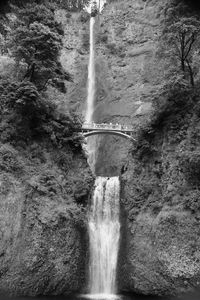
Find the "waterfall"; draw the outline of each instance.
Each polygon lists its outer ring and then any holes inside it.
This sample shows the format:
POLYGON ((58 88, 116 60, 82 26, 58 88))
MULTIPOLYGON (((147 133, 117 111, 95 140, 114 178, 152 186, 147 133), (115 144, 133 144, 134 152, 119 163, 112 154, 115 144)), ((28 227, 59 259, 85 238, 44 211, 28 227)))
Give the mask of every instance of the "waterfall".
MULTIPOLYGON (((115 284, 120 232, 119 213, 119 203, 120 183, 118 177, 97 177, 95 183, 95 188, 89 213, 89 234, 90 248, 89 283, 89 298, 106 298, 116 294, 116 288, 115 284)), ((91 123, 93 120, 95 93, 95 48, 94 33, 95 17, 90 17, 90 51, 88 69, 88 85, 87 108, 85 118, 85 123, 91 123)), ((87 138, 87 144, 86 148, 88 156, 88 161, 94 174, 95 157, 96 153, 96 141, 95 137, 87 138)), ((97 7, 99 8, 99 12, 101 12, 107 0, 96 0, 97 7)), ((93 2, 91 0, 85 10, 91 14, 93 2)))
POLYGON ((115 285, 117 261, 119 244, 120 231, 119 214, 119 195, 120 185, 118 176, 109 178, 105 177, 97 177, 96 179, 94 192, 89 219, 90 256, 90 294, 94 295, 95 294, 109 295, 117 293, 115 285))
POLYGON ((90 52, 88 68, 88 87, 87 106, 86 116, 85 119, 86 123, 91 123, 93 118, 94 105, 95 87, 95 71, 94 52, 94 29, 95 19, 96 18, 92 17, 90 19, 90 52))
MULTIPOLYGON (((90 50, 88 68, 88 80, 87 101, 87 106, 85 118, 85 122, 90 124, 93 120, 94 105, 95 95, 95 61, 94 32, 95 18, 91 16, 90 21, 90 50)), ((95 137, 91 137, 87 139, 86 151, 88 155, 88 162, 93 172, 94 173, 96 153, 96 139, 95 137)), ((88 6, 87 10, 89 11, 90 9, 88 6)))

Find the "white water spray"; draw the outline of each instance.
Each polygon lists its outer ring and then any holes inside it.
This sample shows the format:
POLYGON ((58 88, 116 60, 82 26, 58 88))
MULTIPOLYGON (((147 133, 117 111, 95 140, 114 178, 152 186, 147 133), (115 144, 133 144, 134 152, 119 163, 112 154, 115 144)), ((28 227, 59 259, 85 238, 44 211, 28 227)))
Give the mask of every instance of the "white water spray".
MULTIPOLYGON (((95 46, 94 33, 95 17, 91 17, 90 20, 90 52, 89 56, 88 73, 88 83, 87 104, 87 108, 86 112, 85 121, 87 123, 91 123, 93 120, 94 107, 95 93, 95 46)), ((86 11, 90 14, 91 14, 94 3, 96 3, 96 6, 99 12, 100 13, 101 13, 103 9, 106 2, 106 0, 91 0, 85 8, 86 11)))
POLYGON ((95 60, 94 53, 95 53, 94 48, 94 29, 95 19, 96 18, 92 17, 90 19, 90 52, 88 68, 88 87, 87 106, 86 116, 85 119, 86 123, 91 123, 93 119, 94 106, 95 88, 95 63, 94 58, 95 60))
POLYGON ((103 177, 96 177, 95 187, 89 220, 90 253, 90 294, 106 295, 116 294, 116 288, 115 284, 116 280, 116 272, 119 242, 120 233, 119 212, 119 195, 120 185, 118 177, 105 178, 103 177))
MULTIPOLYGON (((97 177, 95 183, 95 188, 89 215, 89 231, 90 251, 89 290, 90 294, 86 297, 92 298, 103 299, 107 298, 116 299, 116 285, 116 273, 120 233, 119 210, 119 196, 120 184, 118 176, 109 178, 105 177, 97 177)), ((90 52, 88 68, 88 85, 87 108, 85 118, 85 123, 90 123, 93 121, 95 94, 95 49, 94 32, 95 18, 91 16, 90 23, 90 52)), ((95 157, 96 153, 96 137, 87 138, 87 145, 88 161, 94 174, 95 157)), ((96 0, 96 3, 100 13, 101 12, 107 0, 96 0)), ((90 1, 89 5, 84 9, 91 14, 93 1, 90 1)))

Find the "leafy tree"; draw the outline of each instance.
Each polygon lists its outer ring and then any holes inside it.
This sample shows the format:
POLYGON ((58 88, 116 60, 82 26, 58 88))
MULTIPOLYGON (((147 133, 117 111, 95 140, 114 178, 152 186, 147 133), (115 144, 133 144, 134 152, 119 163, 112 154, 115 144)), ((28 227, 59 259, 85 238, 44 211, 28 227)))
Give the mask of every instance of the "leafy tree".
POLYGON ((15 7, 17 6, 11 6, 14 8, 15 12, 24 25, 29 26, 33 23, 36 22, 40 23, 51 28, 51 30, 63 36, 64 32, 61 24, 55 21, 54 14, 55 7, 49 3, 49 4, 45 5, 44 3, 38 4, 33 5, 31 0, 31 3, 27 3, 21 8, 15 7))
MULTIPOLYGON (((79 11, 90 1, 88 0, 56 0, 57 4, 61 7, 69 11, 79 11)), ((55 0, 49 0, 50 3, 55 2, 55 0)))
POLYGON ((40 94, 34 84, 28 81, 18 82, 9 82, 5 80, 0 82, 0 96, 1 100, 0 105, 0 114, 1 118, 0 129, 0 140, 4 142, 14 142, 22 140, 26 142, 34 138, 38 139, 46 137, 53 145, 59 148, 63 148, 69 146, 75 151, 82 151, 79 133, 81 125, 77 117, 73 115, 59 112, 57 109, 55 104, 49 101, 40 94))
POLYGON ((174 20, 172 24, 165 29, 163 38, 165 39, 164 45, 170 47, 171 50, 169 51, 171 56, 176 58, 179 62, 181 71, 185 74, 189 74, 190 80, 191 85, 194 86, 194 78, 193 59, 193 55, 199 44, 200 22, 194 17, 190 17, 186 18, 182 16, 179 20, 174 20))
POLYGON ((19 7, 23 7, 26 5, 25 2, 27 3, 31 3, 35 2, 35 4, 43 4, 48 5, 50 4, 54 6, 55 5, 57 5, 57 7, 60 7, 65 9, 69 11, 79 11, 90 1, 88 0, 25 0, 27 1, 21 0, 10 0, 11 4, 17 5, 19 7))
POLYGON ((9 45, 10 50, 19 66, 21 62, 26 64, 26 71, 23 78, 35 84, 39 90, 44 90, 48 84, 51 84, 64 92, 66 91, 60 83, 60 81, 71 80, 71 76, 67 72, 63 70, 59 61, 59 55, 62 44, 62 37, 61 35, 62 31, 57 22, 53 20, 53 13, 51 9, 49 9, 43 5, 32 6, 31 4, 27 4, 25 8, 18 9, 17 13, 18 17, 15 23, 10 40, 9 45))

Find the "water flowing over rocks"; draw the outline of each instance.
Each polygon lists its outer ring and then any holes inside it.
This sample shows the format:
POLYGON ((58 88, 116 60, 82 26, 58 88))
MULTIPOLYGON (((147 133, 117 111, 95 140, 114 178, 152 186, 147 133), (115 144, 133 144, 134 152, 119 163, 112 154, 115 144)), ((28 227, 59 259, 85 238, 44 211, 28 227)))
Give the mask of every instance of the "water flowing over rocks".
POLYGON ((118 254, 120 233, 119 211, 120 182, 118 177, 105 178, 103 177, 97 177, 95 183, 95 188, 89 216, 89 227, 90 249, 90 262, 89 266, 90 270, 89 289, 91 295, 101 295, 105 297, 105 298, 116 294, 117 290, 116 285, 116 274, 118 254))

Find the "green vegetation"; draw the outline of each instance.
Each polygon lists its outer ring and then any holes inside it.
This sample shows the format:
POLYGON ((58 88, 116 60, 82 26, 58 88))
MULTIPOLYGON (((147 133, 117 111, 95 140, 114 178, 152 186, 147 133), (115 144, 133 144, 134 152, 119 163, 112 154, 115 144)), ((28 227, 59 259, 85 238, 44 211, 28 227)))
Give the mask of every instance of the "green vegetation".
POLYGON ((65 92, 64 80, 71 80, 71 76, 65 71, 62 68, 59 61, 59 52, 61 48, 63 31, 61 25, 54 21, 54 14, 52 8, 42 4, 33 6, 32 4, 28 4, 23 8, 17 10, 17 18, 13 23, 8 48, 11 54, 15 59, 16 62, 19 67, 23 64, 23 71, 21 76, 25 79, 35 84, 39 91, 44 90, 47 86, 49 84, 61 89, 61 91, 65 92))
POLYGON ((27 3, 31 3, 35 2, 36 4, 40 4, 45 3, 43 4, 48 5, 50 4, 57 7, 65 9, 69 11, 80 11, 84 6, 84 5, 88 3, 88 0, 75 0, 77 1, 71 0, 36 0, 34 1, 30 0, 26 0, 26 2, 23 0, 4 0, 5 3, 9 2, 10 3, 18 6, 19 7, 25 7, 27 3))
POLYGON ((171 60, 176 66, 178 61, 178 67, 182 73, 186 78, 189 77, 191 85, 194 86, 195 84, 194 75, 195 77, 195 68, 197 67, 194 62, 195 61, 195 57, 198 53, 199 49, 200 37, 200 22, 197 18, 193 17, 180 17, 170 22, 169 26, 167 26, 163 33, 163 50, 168 44, 168 50, 165 50, 164 53, 168 55, 171 59, 171 60), (170 51, 169 49, 170 45, 170 51))
POLYGON ((149 118, 145 120, 138 131, 137 143, 133 145, 131 152, 131 158, 133 161, 132 177, 130 181, 132 185, 127 187, 126 193, 129 195, 131 200, 134 194, 134 200, 131 202, 126 199, 129 213, 129 218, 133 220, 139 211, 151 209, 153 213, 157 214, 163 206, 176 206, 176 209, 185 209, 197 215, 200 211, 199 201, 200 185, 200 149, 199 145, 200 129, 200 104, 199 75, 200 67, 199 62, 200 56, 198 51, 200 44, 200 21, 199 16, 194 14, 190 9, 179 1, 174 1, 174 7, 171 3, 166 18, 163 24, 163 29, 160 39, 160 47, 157 55, 161 58, 167 69, 165 79, 159 89, 153 94, 153 110, 149 118))
MULTIPOLYGON (((84 209, 91 188, 92 178, 82 148, 82 139, 78 133, 81 124, 77 116, 62 108, 61 104, 53 100, 49 92, 49 88, 56 90, 59 95, 66 93, 66 81, 72 81, 72 76, 62 68, 59 59, 64 32, 62 26, 54 19, 54 11, 57 4, 51 1, 26 1, 14 0, 7 3, 7 10, 10 6, 10 12, 14 13, 10 19, 5 19, 6 23, 2 23, 1 29, 2 39, 1 50, 13 66, 10 72, 1 73, 0 81, 0 170, 14 181, 18 180, 22 183, 26 198, 33 202, 38 197, 42 199, 46 197, 55 201, 65 201, 67 208, 68 219, 78 226, 83 226, 85 218, 84 209)), ((75 10, 74 1, 66 1, 66 5, 70 6, 69 10, 75 10)), ((84 4, 81 0, 77 8, 78 9, 84 4)), ((60 6, 62 1, 58 1, 60 6)))

